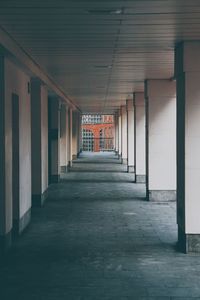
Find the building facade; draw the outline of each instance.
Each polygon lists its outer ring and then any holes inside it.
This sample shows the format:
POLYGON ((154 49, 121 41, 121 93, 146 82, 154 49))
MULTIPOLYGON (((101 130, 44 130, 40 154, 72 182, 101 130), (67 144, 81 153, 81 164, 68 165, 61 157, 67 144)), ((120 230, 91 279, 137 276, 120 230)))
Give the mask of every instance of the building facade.
POLYGON ((101 114, 94 115, 90 114, 92 115, 83 115, 82 118, 82 147, 83 151, 89 151, 93 152, 108 151, 114 150, 114 119, 113 115, 99 115, 101 114))

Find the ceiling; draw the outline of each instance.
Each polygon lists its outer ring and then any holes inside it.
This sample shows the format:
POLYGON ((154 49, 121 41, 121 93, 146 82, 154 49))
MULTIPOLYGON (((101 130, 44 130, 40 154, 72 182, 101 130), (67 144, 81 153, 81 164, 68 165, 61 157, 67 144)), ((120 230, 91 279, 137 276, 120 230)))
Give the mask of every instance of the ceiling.
POLYGON ((84 112, 112 113, 124 104, 127 97, 135 91, 143 91, 144 79, 150 79, 169 78, 173 77, 174 53, 174 47, 177 42, 184 40, 195 40, 200 39, 200 0, 145 0, 126 0, 98 0, 56 0, 0 0, 0 24, 37 63, 41 66, 78 106, 84 112))

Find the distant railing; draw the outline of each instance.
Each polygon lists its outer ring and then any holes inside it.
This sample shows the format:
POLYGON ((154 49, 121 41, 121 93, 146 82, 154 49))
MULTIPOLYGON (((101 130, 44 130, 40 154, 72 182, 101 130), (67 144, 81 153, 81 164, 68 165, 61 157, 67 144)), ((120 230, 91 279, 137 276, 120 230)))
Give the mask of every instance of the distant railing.
POLYGON ((114 149, 114 138, 99 138, 87 137, 83 137, 82 140, 82 150, 85 151, 97 152, 104 151, 113 151, 114 149))

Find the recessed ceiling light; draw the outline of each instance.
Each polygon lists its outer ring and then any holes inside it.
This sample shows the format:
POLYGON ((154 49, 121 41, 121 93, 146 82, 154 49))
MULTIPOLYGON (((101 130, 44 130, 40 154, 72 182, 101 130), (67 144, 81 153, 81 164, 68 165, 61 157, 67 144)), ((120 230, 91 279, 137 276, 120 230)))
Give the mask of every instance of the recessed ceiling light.
POLYGON ((90 14, 97 15, 118 15, 122 14, 122 9, 107 10, 105 9, 106 10, 96 9, 97 10, 93 9, 95 10, 90 10, 86 11, 90 14))

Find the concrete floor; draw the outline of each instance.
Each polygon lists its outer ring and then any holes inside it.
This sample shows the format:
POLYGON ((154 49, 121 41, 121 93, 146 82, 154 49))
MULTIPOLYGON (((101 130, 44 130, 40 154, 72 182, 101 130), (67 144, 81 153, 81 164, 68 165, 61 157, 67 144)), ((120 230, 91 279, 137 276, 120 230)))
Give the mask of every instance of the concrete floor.
POLYGON ((133 183, 133 174, 126 174, 126 167, 120 164, 117 158, 111 153, 103 153, 101 154, 84 154, 75 162, 71 172, 65 175, 61 183, 50 187, 49 200, 42 209, 34 209, 32 223, 23 235, 15 243, 10 253, 1 260, 0 273, 0 299, 41 300, 106 300, 110 299, 115 300, 156 300, 200 299, 200 256, 185 255, 176 251, 177 233, 175 203, 149 203, 145 201, 145 185, 133 183))

